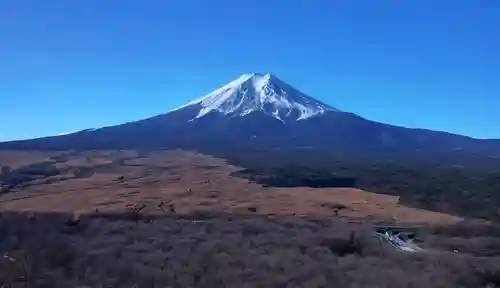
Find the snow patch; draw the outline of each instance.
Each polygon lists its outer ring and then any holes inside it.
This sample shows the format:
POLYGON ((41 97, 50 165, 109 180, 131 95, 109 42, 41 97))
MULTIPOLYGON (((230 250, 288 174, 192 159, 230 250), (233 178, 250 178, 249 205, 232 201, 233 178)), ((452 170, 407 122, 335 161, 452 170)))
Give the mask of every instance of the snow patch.
POLYGON ((340 111, 306 95, 285 83, 273 75, 253 73, 254 74, 244 74, 237 79, 199 99, 198 99, 171 111, 179 110, 189 106, 199 105, 200 109, 194 119, 202 117, 213 111, 216 111, 231 116, 244 116, 256 111, 262 112, 283 122, 290 121, 298 121, 322 114, 328 111, 340 111))

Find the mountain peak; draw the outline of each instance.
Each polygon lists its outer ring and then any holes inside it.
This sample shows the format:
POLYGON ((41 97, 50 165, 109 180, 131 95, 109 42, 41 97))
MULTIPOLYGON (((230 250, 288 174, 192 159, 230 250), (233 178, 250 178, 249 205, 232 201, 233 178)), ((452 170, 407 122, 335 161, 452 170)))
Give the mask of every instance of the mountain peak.
POLYGON ((254 112, 262 112, 283 122, 301 120, 323 114, 327 111, 339 111, 303 93, 282 81, 271 73, 262 74, 260 73, 251 73, 249 74, 244 74, 226 85, 197 100, 191 102, 175 110, 179 110, 185 107, 198 105, 200 109, 195 118, 199 118, 204 116, 211 112, 219 112, 231 117, 240 116, 244 116, 254 112))

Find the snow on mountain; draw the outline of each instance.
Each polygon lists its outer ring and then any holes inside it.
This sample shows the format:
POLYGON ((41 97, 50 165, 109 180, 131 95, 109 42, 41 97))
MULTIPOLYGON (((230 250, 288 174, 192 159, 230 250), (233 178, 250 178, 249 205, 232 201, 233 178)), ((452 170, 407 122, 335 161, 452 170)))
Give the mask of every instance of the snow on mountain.
POLYGON ((254 74, 244 74, 237 79, 222 87, 199 99, 191 102, 175 110, 198 105, 200 109, 198 114, 193 118, 196 119, 202 117, 213 111, 219 112, 231 117, 238 116, 244 116, 257 111, 262 112, 283 122, 290 120, 294 121, 306 119, 314 116, 323 114, 327 111, 340 111, 308 96, 282 81, 273 75, 269 74, 254 74))

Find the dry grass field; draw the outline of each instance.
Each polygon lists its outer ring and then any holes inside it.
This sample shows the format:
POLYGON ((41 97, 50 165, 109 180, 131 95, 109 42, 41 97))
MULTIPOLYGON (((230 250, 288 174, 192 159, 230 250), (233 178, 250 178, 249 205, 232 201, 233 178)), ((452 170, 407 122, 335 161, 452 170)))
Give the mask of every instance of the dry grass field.
POLYGON ((241 178, 234 177, 229 174, 241 168, 228 165, 225 160, 186 151, 161 151, 149 153, 130 151, 51 152, 0 152, 0 165, 15 169, 32 164, 43 163, 56 167, 60 171, 58 175, 32 180, 11 189, 10 193, 0 194, 0 211, 20 211, 78 213, 120 213, 140 206, 143 213, 155 214, 169 212, 174 209, 176 213, 189 213, 195 211, 288 215, 299 215, 320 216, 353 220, 360 219, 368 219, 407 222, 450 224, 462 220, 458 217, 399 205, 397 197, 348 188, 281 188, 265 187, 241 178))

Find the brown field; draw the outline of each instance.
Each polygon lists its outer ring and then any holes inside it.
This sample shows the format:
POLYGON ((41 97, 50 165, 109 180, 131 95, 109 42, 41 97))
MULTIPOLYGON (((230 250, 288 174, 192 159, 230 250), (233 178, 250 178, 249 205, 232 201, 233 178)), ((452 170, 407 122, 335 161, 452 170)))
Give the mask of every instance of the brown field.
POLYGON ((177 213, 200 211, 268 214, 287 214, 338 217, 346 219, 370 219, 418 223, 454 223, 460 221, 458 217, 399 205, 397 197, 372 193, 356 189, 344 188, 276 188, 266 187, 229 175, 240 168, 226 164, 225 160, 185 151, 160 151, 146 154, 133 151, 92 151, 81 153, 57 152, 52 153, 32 152, 0 152, 0 165, 16 168, 34 163, 49 162, 59 168, 67 168, 65 174, 51 177, 50 181, 39 179, 16 191, 0 195, 0 211, 66 212, 77 213, 98 213, 123 212, 138 206, 144 206, 143 213, 169 213, 171 204, 177 213), (74 172, 85 166, 94 173, 77 179, 74 172), (335 207, 346 206, 338 212, 335 207))

